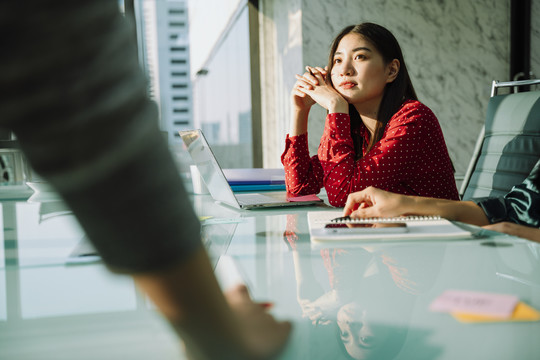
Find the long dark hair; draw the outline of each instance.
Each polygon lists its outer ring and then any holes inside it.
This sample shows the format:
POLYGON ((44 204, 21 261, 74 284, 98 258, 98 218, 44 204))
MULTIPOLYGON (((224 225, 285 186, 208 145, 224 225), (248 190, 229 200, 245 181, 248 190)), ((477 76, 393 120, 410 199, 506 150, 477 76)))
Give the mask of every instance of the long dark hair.
MULTIPOLYGON (((399 109, 405 100, 417 100, 417 96, 409 76, 399 44, 393 34, 385 28, 379 25, 372 23, 363 23, 356 25, 351 25, 344 28, 334 40, 331 47, 328 64, 328 75, 332 72, 334 54, 342 38, 349 33, 355 33, 360 35, 372 44, 382 56, 385 65, 389 64, 392 60, 396 59, 400 62, 400 67, 396 78, 393 82, 386 84, 383 97, 378 110, 377 124, 373 135, 368 146, 367 151, 371 149, 375 143, 381 139, 386 125, 391 118, 399 109)), ((362 149, 363 141, 362 137, 354 134, 353 130, 359 127, 362 121, 360 116, 356 109, 353 105, 349 104, 349 111, 351 122, 351 136, 352 136, 357 159, 362 158, 362 149)), ((331 76, 326 76, 326 82, 334 87, 331 80, 331 76)))

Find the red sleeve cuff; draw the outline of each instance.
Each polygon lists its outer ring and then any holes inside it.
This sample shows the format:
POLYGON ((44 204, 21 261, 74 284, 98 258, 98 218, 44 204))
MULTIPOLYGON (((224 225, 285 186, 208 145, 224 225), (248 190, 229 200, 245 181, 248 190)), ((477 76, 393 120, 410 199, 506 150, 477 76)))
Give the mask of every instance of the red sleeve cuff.
POLYGON ((285 144, 285 149, 281 157, 282 163, 284 166, 286 162, 290 162, 299 158, 308 157, 309 159, 309 154, 307 134, 308 133, 295 136, 289 136, 289 134, 286 135, 285 144))
POLYGON ((290 145, 295 145, 298 143, 302 144, 300 143, 304 142, 307 143, 307 133, 305 133, 303 134, 298 135, 294 136, 290 136, 288 133, 286 136, 286 142, 290 142, 292 144, 290 145))
POLYGON ((350 118, 349 114, 341 113, 331 113, 327 115, 325 130, 326 135, 334 139, 344 139, 350 137, 350 118))

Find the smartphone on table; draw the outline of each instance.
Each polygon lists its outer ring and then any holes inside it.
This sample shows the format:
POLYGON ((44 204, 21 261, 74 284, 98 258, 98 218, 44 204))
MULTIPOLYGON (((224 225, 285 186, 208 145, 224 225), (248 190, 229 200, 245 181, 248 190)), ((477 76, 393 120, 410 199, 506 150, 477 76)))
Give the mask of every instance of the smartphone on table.
POLYGON ((408 231, 407 224, 403 222, 375 222, 363 223, 332 223, 326 224, 324 228, 326 233, 337 234, 383 234, 404 233, 408 231))

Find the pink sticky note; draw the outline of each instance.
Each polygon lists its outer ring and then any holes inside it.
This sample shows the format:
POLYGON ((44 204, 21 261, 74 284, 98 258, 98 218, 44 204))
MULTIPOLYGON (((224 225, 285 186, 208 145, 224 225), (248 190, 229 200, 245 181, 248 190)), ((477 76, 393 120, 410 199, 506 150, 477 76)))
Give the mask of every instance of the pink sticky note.
POLYGON ((519 301, 518 297, 513 295, 490 293, 470 291, 452 290, 447 290, 432 302, 429 310, 440 312, 458 312, 462 313, 483 315, 496 317, 507 318, 511 317, 514 310, 519 301))
POLYGON ((291 197, 287 198, 287 201, 292 202, 312 201, 320 201, 321 199, 317 196, 313 194, 309 195, 305 195, 303 196, 291 197))

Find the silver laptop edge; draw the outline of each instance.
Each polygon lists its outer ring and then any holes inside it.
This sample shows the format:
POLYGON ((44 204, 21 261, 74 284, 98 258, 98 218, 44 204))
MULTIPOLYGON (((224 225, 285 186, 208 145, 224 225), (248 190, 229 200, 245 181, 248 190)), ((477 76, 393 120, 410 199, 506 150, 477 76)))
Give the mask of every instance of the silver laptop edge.
POLYGON ((286 196, 285 192, 259 194, 261 193, 235 194, 232 190, 213 152, 204 135, 200 129, 180 131, 178 131, 193 161, 197 167, 211 195, 215 200, 230 206, 241 209, 247 209, 275 207, 306 205, 319 203, 322 201, 302 202, 290 202, 286 200, 286 196), (255 195, 264 196, 268 198, 269 202, 253 203, 242 201, 242 197, 249 197, 255 195))

